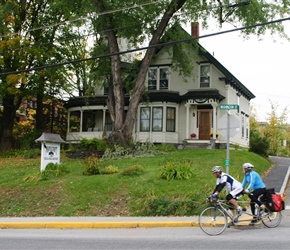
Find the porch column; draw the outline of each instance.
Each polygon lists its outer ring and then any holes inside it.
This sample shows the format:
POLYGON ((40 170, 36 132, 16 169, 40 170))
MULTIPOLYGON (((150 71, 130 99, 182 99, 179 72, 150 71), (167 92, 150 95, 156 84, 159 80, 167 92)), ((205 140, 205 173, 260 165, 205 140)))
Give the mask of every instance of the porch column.
POLYGON ((83 110, 80 110, 80 132, 82 132, 83 122, 83 110))
POLYGON ((103 125, 102 130, 104 133, 105 129, 105 121, 106 109, 101 110, 103 111, 103 122, 102 122, 103 124, 102 127, 103 125))
POLYGON ((213 103, 211 104, 213 108, 213 139, 216 139, 217 125, 217 114, 216 116, 218 104, 217 103, 213 103))
POLYGON ((184 138, 188 138, 190 133, 189 130, 189 115, 190 107, 191 105, 187 103, 185 104, 186 110, 186 137, 184 138))
POLYGON ((72 112, 68 111, 68 117, 67 128, 67 132, 71 132, 70 129, 70 117, 71 113, 72 112))

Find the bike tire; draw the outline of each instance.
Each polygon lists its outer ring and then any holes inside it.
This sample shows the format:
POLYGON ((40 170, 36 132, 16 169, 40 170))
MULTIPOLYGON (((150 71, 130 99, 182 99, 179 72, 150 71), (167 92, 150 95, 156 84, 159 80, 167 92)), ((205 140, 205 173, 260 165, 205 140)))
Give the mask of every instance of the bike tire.
POLYGON ((221 234, 227 227, 227 217, 225 213, 220 209, 216 207, 209 207, 204 209, 201 213, 199 217, 199 225, 202 231, 207 234, 213 236, 221 234))
POLYGON ((272 212, 268 211, 270 212, 265 212, 265 213, 261 215, 261 219, 263 224, 267 227, 269 228, 273 228, 277 227, 280 223, 282 218, 282 214, 279 210, 279 212, 272 212))

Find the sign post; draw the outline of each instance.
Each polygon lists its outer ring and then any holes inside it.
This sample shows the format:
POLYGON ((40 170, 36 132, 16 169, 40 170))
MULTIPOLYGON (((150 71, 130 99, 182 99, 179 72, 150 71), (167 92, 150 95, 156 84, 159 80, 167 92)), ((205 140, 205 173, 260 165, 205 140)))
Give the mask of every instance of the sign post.
POLYGON ((226 158, 225 163, 226 169, 226 173, 229 174, 230 158, 229 146, 230 138, 230 110, 238 110, 239 106, 240 105, 234 104, 220 104, 220 109, 223 110, 227 110, 227 143, 226 158))

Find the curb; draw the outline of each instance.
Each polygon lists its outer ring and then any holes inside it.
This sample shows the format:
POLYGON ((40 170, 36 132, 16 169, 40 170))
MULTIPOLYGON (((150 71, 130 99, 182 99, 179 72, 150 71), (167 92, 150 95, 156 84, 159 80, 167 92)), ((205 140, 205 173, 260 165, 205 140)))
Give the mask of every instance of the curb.
POLYGON ((199 222, 0 222, 0 228, 3 229, 42 229, 40 228, 46 229, 50 228, 56 229, 54 228, 69 229, 97 229, 97 228, 101 229, 126 228, 146 228, 169 227, 199 227, 199 222))

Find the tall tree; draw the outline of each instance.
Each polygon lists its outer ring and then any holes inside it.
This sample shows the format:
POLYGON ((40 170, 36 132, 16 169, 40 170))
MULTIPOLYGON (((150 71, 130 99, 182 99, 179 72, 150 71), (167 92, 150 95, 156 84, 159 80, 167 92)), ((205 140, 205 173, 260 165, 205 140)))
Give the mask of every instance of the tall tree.
POLYGON ((64 83, 64 71, 60 67, 52 69, 44 69, 41 71, 30 71, 30 69, 60 62, 63 57, 58 51, 55 43, 56 37, 60 37, 62 29, 67 25, 63 22, 72 17, 71 9, 77 5, 64 3, 54 0, 30 0, 6 1, 2 0, 0 3, 0 18, 1 22, 0 29, 1 38, 0 43, 0 86, 2 99, 3 111, 2 118, 0 119, 1 125, 0 140, 1 150, 7 150, 11 149, 13 141, 13 126, 15 122, 16 112, 24 98, 38 97, 37 98, 36 129, 43 131, 44 129, 43 108, 42 104, 46 94, 57 94, 64 83), (28 71, 20 74, 16 73, 19 71, 28 71))
MULTIPOLYGON (((250 2, 242 1, 232 4, 228 0, 215 2, 214 1, 184 0, 174 0, 154 1, 150 2, 143 0, 135 0, 137 1, 126 0, 116 3, 109 0, 93 0, 96 9, 94 24, 96 31, 106 38, 110 55, 111 80, 108 100, 107 104, 113 123, 114 130, 111 135, 114 142, 120 142, 127 144, 131 142, 133 128, 136 118, 137 108, 142 96, 145 91, 145 81, 148 69, 154 55, 155 48, 159 43, 165 31, 175 23, 181 24, 190 21, 194 21, 201 20, 203 27, 207 25, 209 16, 215 17, 218 22, 228 21, 237 25, 246 26, 268 21, 275 17, 283 17, 284 14, 289 13, 289 6, 290 4, 288 0, 274 1, 270 3, 263 1, 254 0, 250 2), (135 84, 130 92, 130 102, 126 115, 124 112, 124 97, 121 64, 120 45, 122 39, 127 41, 132 47, 148 38, 149 44, 141 63, 138 68, 135 80, 135 84)), ((246 34, 255 33, 259 35, 263 34, 268 28, 273 31, 277 30, 283 33, 283 28, 281 23, 274 23, 268 26, 260 26, 242 30, 246 34)), ((174 61, 176 66, 184 65, 181 60, 186 60, 186 57, 179 58, 175 56, 174 61)), ((179 70, 183 73, 186 72, 184 68, 179 70)))

